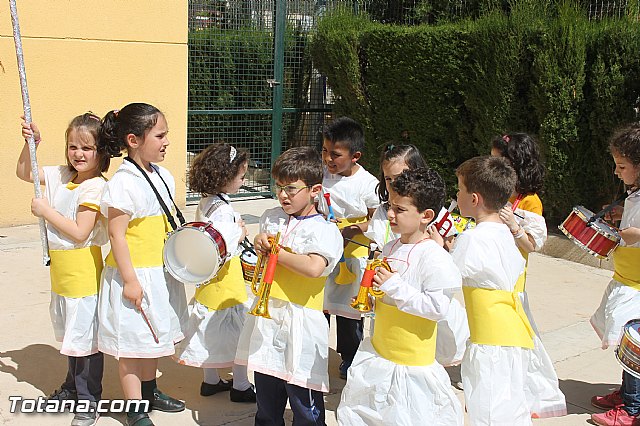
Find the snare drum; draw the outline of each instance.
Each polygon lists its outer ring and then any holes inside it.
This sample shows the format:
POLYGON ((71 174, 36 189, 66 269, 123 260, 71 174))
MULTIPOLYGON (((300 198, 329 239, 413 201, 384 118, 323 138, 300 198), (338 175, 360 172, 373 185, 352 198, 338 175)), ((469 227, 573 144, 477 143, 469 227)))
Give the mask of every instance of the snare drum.
POLYGON ((220 268, 225 262, 228 255, 225 242, 220 232, 214 228, 211 223, 199 222, 188 222, 170 234, 164 246, 163 255, 165 268, 174 278, 186 284, 203 284, 216 276, 220 268))
POLYGON ((242 252, 240 257, 240 261, 242 269, 244 280, 249 283, 251 283, 253 279, 257 262, 257 255, 251 250, 247 249, 242 252))
POLYGON ((640 379, 640 319, 629 320, 625 325, 624 324, 621 342, 616 351, 616 358, 626 372, 640 379))
POLYGON ((575 243, 592 255, 601 258, 606 258, 616 248, 620 241, 620 236, 616 230, 600 219, 598 219, 587 225, 587 221, 594 215, 591 211, 582 206, 577 206, 559 227, 560 230, 575 243))

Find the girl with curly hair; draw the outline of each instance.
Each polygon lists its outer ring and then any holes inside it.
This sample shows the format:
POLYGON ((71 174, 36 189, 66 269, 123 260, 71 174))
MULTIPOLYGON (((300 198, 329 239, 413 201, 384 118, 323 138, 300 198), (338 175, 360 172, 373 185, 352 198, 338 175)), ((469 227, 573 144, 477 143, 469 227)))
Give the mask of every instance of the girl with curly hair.
POLYGON ((209 222, 222 234, 227 250, 231 255, 213 279, 197 288, 189 309, 190 314, 184 339, 176 348, 176 360, 181 364, 204 368, 204 378, 200 390, 201 396, 208 396, 225 391, 230 391, 230 399, 234 402, 255 402, 255 392, 247 377, 247 367, 234 363, 238 341, 248 310, 248 297, 239 256, 235 255, 241 242, 248 233, 239 214, 231 206, 228 194, 236 193, 243 184, 248 167, 248 153, 225 143, 214 143, 195 157, 189 172, 189 187, 203 196, 196 212, 196 221, 209 222), (233 380, 227 381, 220 378, 217 368, 232 367, 233 380))
MULTIPOLYGON (((506 206, 499 211, 500 219, 508 226, 521 253, 528 263, 529 253, 540 250, 547 238, 547 231, 542 204, 538 194, 542 190, 545 170, 540 158, 540 154, 536 139, 525 133, 508 133, 493 139, 492 144, 491 155, 507 158, 516 172, 517 178, 515 190, 506 206)), ((535 332, 534 347, 528 368, 525 388, 532 418, 540 418, 567 415, 565 396, 559 388, 557 375, 550 358, 543 345, 529 307, 527 294, 525 290, 526 266, 525 271, 519 278, 515 288, 519 295, 530 323, 535 332)))

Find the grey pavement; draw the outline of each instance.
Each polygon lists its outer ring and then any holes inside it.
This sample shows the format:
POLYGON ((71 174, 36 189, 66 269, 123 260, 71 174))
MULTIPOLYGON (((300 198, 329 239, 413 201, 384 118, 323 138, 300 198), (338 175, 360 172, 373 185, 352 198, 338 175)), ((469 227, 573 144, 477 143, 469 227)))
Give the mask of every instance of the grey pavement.
MULTIPOLYGON (((551 237, 544 253, 594 264, 595 267, 543 254, 531 254, 527 285, 532 310, 543 341, 554 363, 568 403, 569 415, 559 418, 533 420, 534 425, 586 425, 594 409, 589 402, 591 395, 607 393, 619 385, 621 373, 612 349, 601 351, 599 340, 589 324, 589 318, 598 305, 611 274, 606 264, 601 265, 582 253, 563 237, 551 237)), ((10 414, 9 396, 36 398, 47 395, 61 384, 66 373, 66 358, 58 353, 59 345, 54 341, 48 310, 50 296, 49 271, 42 264, 42 253, 37 225, 0 228, 0 290, 4 295, 0 300, 0 323, 3 329, 0 344, 0 422, 9 425, 69 425, 73 416, 69 413, 55 414, 10 414)), ((198 390, 203 377, 200 369, 178 365, 169 358, 160 360, 158 384, 164 392, 186 401, 187 408, 184 412, 175 414, 153 412, 151 416, 156 425, 252 425, 256 405, 231 403, 227 392, 210 397, 201 397, 198 390)), ((325 396, 328 425, 336 425, 335 413, 345 381, 338 377, 339 356, 332 348, 330 355, 331 392, 325 396)), ((252 235, 256 232, 259 217, 265 209, 277 205, 276 201, 268 199, 234 200, 234 208, 242 214, 252 235)), ((114 399, 121 397, 116 360, 106 356, 103 398, 114 399)), ((115 414, 101 417, 100 426, 124 424, 124 415, 115 414)), ((189 205, 185 211, 186 220, 192 220, 196 205, 189 205)), ((330 345, 335 349, 335 334, 332 326, 330 345)), ((291 421, 291 413, 287 409, 286 418, 291 421)), ((463 393, 456 391, 462 401, 463 393)), ((188 296, 195 290, 189 287, 188 296)))

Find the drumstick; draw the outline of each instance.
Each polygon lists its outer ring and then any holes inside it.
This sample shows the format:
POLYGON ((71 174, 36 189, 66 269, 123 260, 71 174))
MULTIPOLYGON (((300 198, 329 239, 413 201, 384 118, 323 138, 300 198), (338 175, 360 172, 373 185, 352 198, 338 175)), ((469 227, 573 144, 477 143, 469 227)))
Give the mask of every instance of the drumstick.
POLYGON ((152 334, 154 340, 157 345, 159 342, 159 340, 150 322, 143 309, 141 308, 140 307, 140 312, 143 318, 152 334))

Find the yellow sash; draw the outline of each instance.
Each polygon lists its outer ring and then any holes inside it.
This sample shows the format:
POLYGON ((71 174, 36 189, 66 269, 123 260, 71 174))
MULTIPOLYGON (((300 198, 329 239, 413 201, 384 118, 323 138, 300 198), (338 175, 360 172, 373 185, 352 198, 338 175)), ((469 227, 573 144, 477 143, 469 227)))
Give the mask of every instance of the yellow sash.
POLYGON ((50 272, 52 291, 61 296, 75 298, 79 298, 97 294, 100 286, 100 278, 103 267, 101 248, 98 246, 91 246, 82 249, 62 250, 50 250, 51 265, 50 272))
MULTIPOLYGON (((165 215, 152 216, 134 219, 129 222, 126 237, 132 263, 134 268, 143 268, 163 266, 163 248, 169 227, 165 215)), ((111 251, 106 258, 106 264, 112 267, 118 267, 111 251)))
MULTIPOLYGON (((361 233, 355 236, 353 240, 366 246, 362 246, 349 242, 344 249, 344 258, 365 258, 369 256, 368 247, 371 241, 361 233)), ((340 230, 348 226, 365 222, 369 219, 366 217, 350 218, 346 218, 338 219, 338 227, 340 230)))
POLYGON ((640 248, 619 246, 613 251, 614 273, 613 278, 617 281, 622 283, 636 290, 640 290, 640 248))
POLYGON ((219 270, 217 276, 204 285, 198 287, 195 292, 195 299, 211 311, 216 310, 221 310, 244 303, 248 300, 246 287, 239 256, 234 257, 219 270))
POLYGON ((291 302, 318 311, 322 311, 324 300, 324 285, 327 277, 310 278, 300 275, 280 265, 277 265, 269 296, 285 301, 291 302))
POLYGON ((529 253, 526 252, 520 249, 519 250, 521 254, 525 260, 525 265, 524 272, 519 276, 514 288, 514 292, 520 293, 525 291, 526 273, 527 273, 528 261, 529 253))
POLYGON ((371 341, 376 351, 384 358, 397 364, 411 366, 424 366, 432 364, 435 360, 437 327, 437 323, 428 319, 403 312, 396 307, 376 300, 375 311, 376 315, 374 333, 371 341))
POLYGON ((517 293, 513 292, 462 286, 472 342, 478 344, 498 346, 514 346, 532 349, 534 347, 533 340, 534 333, 524 311, 517 293))

